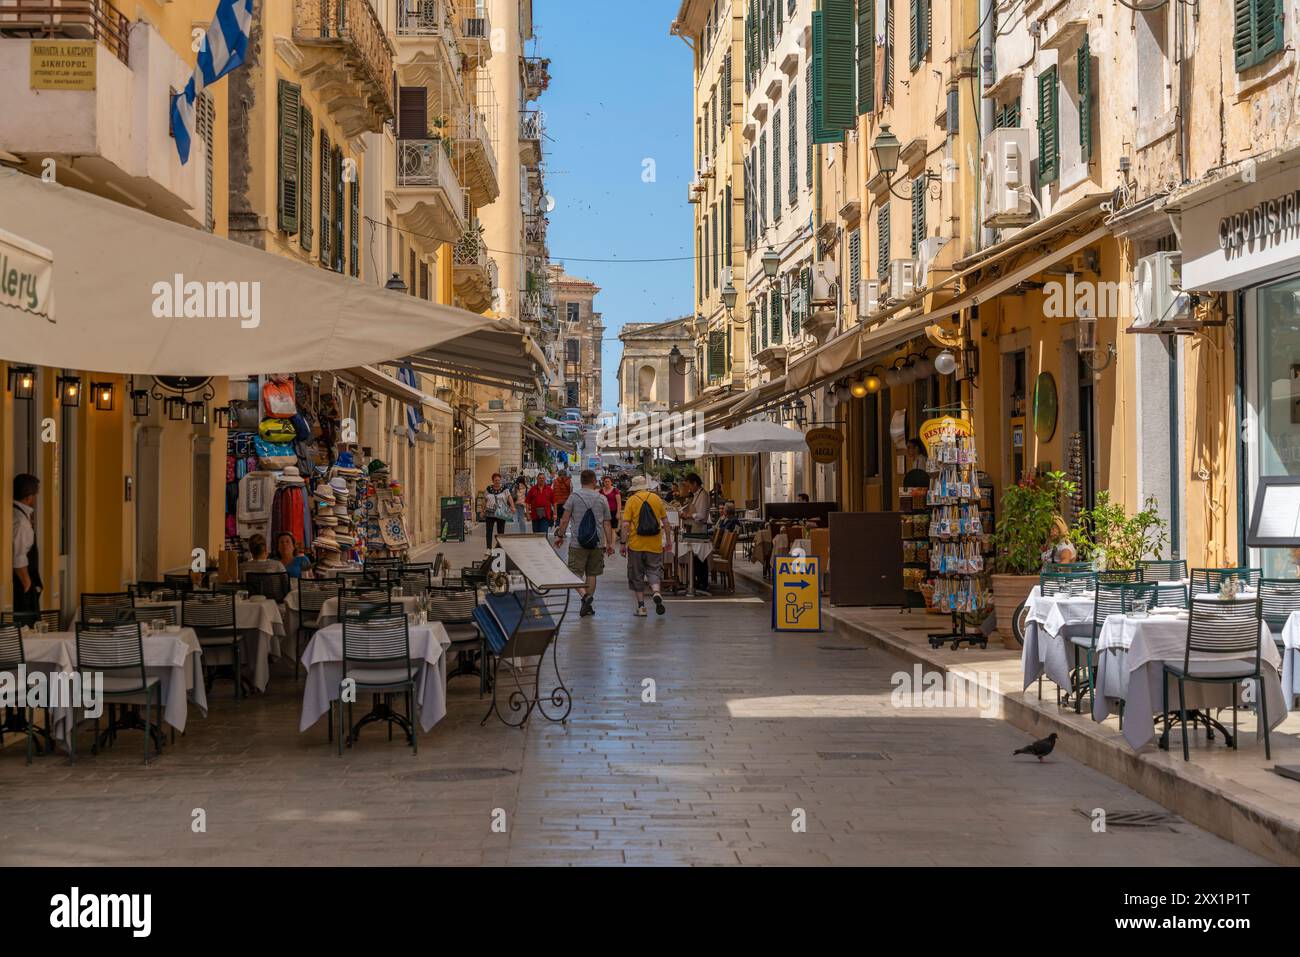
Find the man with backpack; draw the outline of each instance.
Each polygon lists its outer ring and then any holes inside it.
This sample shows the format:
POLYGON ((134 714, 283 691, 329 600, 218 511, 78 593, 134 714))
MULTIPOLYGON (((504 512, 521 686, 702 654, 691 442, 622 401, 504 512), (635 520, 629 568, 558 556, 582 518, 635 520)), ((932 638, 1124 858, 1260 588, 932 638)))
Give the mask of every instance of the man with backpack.
POLYGON ((666 610, 661 594, 663 555, 666 544, 665 526, 667 510, 661 498, 651 490, 645 476, 638 475, 631 482, 621 522, 624 542, 621 549, 628 560, 629 586, 637 598, 636 617, 646 617, 645 596, 647 589, 651 592, 657 615, 663 615, 666 610))
POLYGON ((605 556, 613 554, 614 538, 612 520, 607 499, 597 489, 596 475, 591 469, 580 473, 580 488, 570 493, 555 536, 556 547, 561 546, 571 525, 575 528, 575 540, 568 551, 568 566, 573 573, 585 579, 587 585, 579 591, 582 595, 579 617, 594 615, 593 601, 599 575, 603 574, 605 556))

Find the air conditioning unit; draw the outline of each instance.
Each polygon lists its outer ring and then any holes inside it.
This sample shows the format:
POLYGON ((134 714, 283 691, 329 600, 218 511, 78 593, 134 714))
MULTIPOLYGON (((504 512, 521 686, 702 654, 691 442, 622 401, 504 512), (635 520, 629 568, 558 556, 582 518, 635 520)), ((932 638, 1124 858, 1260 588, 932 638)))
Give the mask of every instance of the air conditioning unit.
POLYGON ((1146 330, 1155 329, 1188 319, 1191 313, 1190 296, 1181 290, 1181 253, 1162 251, 1139 259, 1136 266, 1133 287, 1134 313, 1133 329, 1146 330))
POLYGON ((929 287, 931 265, 940 252, 949 241, 948 237, 929 237, 919 242, 915 277, 917 287, 923 289, 929 287))
POLYGON ((858 307, 858 318, 863 319, 871 319, 880 311, 880 304, 881 284, 879 280, 862 279, 859 284, 858 307))
POLYGON ((902 258, 891 260, 889 266, 889 281, 888 298, 898 300, 912 295, 915 287, 915 260, 902 258))
POLYGON ((835 261, 827 259, 817 263, 814 271, 812 287, 812 304, 815 309, 819 305, 833 308, 837 304, 838 294, 838 289, 836 281, 837 271, 835 261))
POLYGON ((986 211, 984 225, 996 228, 1025 225, 1033 220, 1033 210, 1028 192, 1030 188, 1031 130, 1019 128, 999 128, 985 136, 982 148, 982 162, 986 211))

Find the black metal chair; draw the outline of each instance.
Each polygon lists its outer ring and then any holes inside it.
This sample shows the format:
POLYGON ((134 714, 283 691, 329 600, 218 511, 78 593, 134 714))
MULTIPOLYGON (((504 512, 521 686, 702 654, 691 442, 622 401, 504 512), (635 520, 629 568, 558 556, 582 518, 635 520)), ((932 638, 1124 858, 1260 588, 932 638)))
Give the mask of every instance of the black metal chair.
POLYGON ((181 601, 184 592, 192 590, 192 588, 178 588, 174 582, 150 581, 140 581, 133 584, 130 589, 137 598, 152 599, 155 594, 160 595, 158 600, 171 601, 181 601))
POLYGON ((386 586, 378 587, 372 584, 361 588, 344 588, 340 595, 338 620, 354 619, 379 614, 397 613, 402 610, 401 604, 392 602, 390 589, 386 586))
MULTIPOLYGON (((28 707, 27 702, 25 680, 25 657, 20 628, 11 622, 0 626, 0 674, 13 682, 12 686, 17 690, 18 697, 13 706, 21 717, 21 724, 25 726, 26 734, 26 760, 29 765, 33 762, 34 746, 33 740, 35 708, 28 707)), ((2 746, 6 723, 0 723, 0 744, 2 746)))
MULTIPOLYGON (((1098 581, 1095 595, 1092 628, 1086 635, 1070 635, 1068 639, 1073 649, 1074 663, 1073 675, 1078 676, 1080 669, 1080 653, 1084 653, 1084 663, 1090 704, 1095 694, 1096 660, 1096 643, 1107 618, 1114 614, 1127 614, 1132 608, 1135 601, 1145 601, 1148 607, 1154 607, 1158 585, 1154 583, 1140 583, 1128 581, 1110 582, 1098 581)), ((1082 713, 1082 675, 1074 682, 1076 713, 1082 713)))
POLYGON ((135 620, 143 624, 148 624, 161 619, 171 626, 177 626, 180 621, 179 609, 173 604, 143 604, 135 606, 135 620))
POLYGON ((283 602, 290 592, 291 581, 287 572, 248 572, 245 576, 245 588, 252 595, 260 595, 276 603, 283 602))
POLYGON ((1096 576, 1098 583, 1116 584, 1121 583, 1137 583, 1143 581, 1141 570, 1137 568, 1129 569, 1110 569, 1097 572, 1096 576))
POLYGON ((1040 594, 1046 596, 1075 593, 1091 590, 1095 582, 1095 577, 1092 571, 1084 572, 1045 572, 1040 575, 1040 594))
MULTIPOLYGON (((153 718, 155 698, 159 724, 162 718, 162 687, 159 677, 146 674, 140 623, 135 621, 108 625, 78 623, 76 637, 77 667, 84 685, 102 674, 103 696, 120 704, 144 705, 144 763, 148 764, 150 739, 156 733, 153 718)), ((76 760, 76 727, 78 723, 74 709, 70 742, 70 757, 73 764, 76 760)), ((100 738, 98 717, 96 717, 93 753, 97 753, 100 738)), ((156 751, 161 754, 161 730, 157 728, 156 751)), ((115 734, 116 724, 110 715, 110 736, 115 734)))
POLYGON ((363 618, 343 618, 342 623, 342 663, 338 715, 338 753, 342 757, 344 744, 344 704, 347 704, 347 744, 350 748, 358 739, 360 727, 371 721, 388 722, 390 742, 394 723, 405 729, 414 753, 418 754, 418 699, 416 687, 416 668, 411 660, 409 628, 406 615, 399 613, 363 618), (352 724, 352 702, 345 702, 343 693, 350 680, 355 691, 384 697, 384 708, 377 708, 357 725, 352 724), (402 693, 406 700, 406 716, 393 712, 391 708, 392 695, 402 693))
POLYGON ((426 594, 429 619, 443 624, 451 641, 449 651, 457 654, 457 664, 447 675, 447 681, 460 676, 477 676, 480 680, 480 698, 486 691, 487 671, 483 659, 484 651, 482 634, 474 619, 474 612, 477 605, 477 590, 451 587, 431 587, 426 594))
POLYGON ((443 553, 439 552, 435 554, 431 569, 431 578, 437 578, 443 575, 446 569, 446 565, 443 553))
POLYGON ((394 582, 400 579, 402 563, 401 559, 375 559, 363 563, 363 575, 370 580, 380 582, 394 582))
POLYGON ((1300 580, 1292 579, 1259 579, 1258 590, 1263 621, 1267 625, 1280 653, 1285 654, 1282 632, 1292 613, 1300 610, 1300 580))
POLYGON ((1221 586, 1225 580, 1234 577, 1240 580, 1243 585, 1252 587, 1257 586, 1262 576, 1262 569, 1250 567, 1235 567, 1233 568, 1204 568, 1191 570, 1191 597, 1194 599, 1205 594, 1218 594, 1221 586))
POLYGON ((1256 682, 1260 726, 1263 732, 1266 760, 1271 760, 1270 730, 1261 664, 1261 638, 1262 614, 1260 598, 1232 600, 1194 596, 1192 600, 1184 656, 1181 663, 1164 663, 1162 676, 1163 712, 1166 716, 1166 727, 1160 738, 1160 747, 1167 751, 1172 723, 1169 701, 1168 680, 1171 676, 1177 681, 1184 761, 1189 760, 1189 742, 1187 734, 1186 682, 1233 685, 1233 714, 1232 746, 1237 747, 1237 702, 1236 685, 1252 679, 1256 682), (1192 653, 1214 657, 1192 659, 1192 653))
POLYGON ((1176 560, 1158 560, 1140 561, 1136 564, 1141 572, 1141 580, 1145 582, 1157 581, 1164 582, 1175 582, 1182 581, 1188 577, 1188 568, 1186 560, 1180 559, 1176 560))
POLYGON ((404 595, 417 596, 426 592, 432 586, 431 569, 427 567, 413 570, 409 568, 403 569, 400 579, 397 583, 401 588, 404 595))
POLYGON ((17 611, 0 613, 0 626, 14 625, 19 627, 34 628, 38 622, 43 622, 49 631, 56 632, 60 631, 62 627, 62 615, 60 609, 45 609, 38 611, 17 611))
POLYGON ((223 665, 219 662, 214 666, 209 665, 209 661, 226 653, 231 654, 236 701, 242 700, 243 692, 242 659, 242 639, 237 628, 234 595, 226 592, 206 591, 192 591, 185 596, 182 607, 182 626, 194 629, 202 648, 207 687, 211 687, 215 668, 223 665))
POLYGON ((189 574, 172 574, 164 573, 164 585, 182 593, 196 590, 192 579, 189 574))
POLYGON ((295 636, 295 681, 299 673, 301 656, 306 644, 303 640, 304 636, 309 636, 319 628, 319 615, 325 603, 331 599, 336 599, 340 606, 343 590, 342 584, 334 580, 312 580, 299 578, 298 583, 298 624, 295 636))
POLYGON ((117 592, 113 593, 82 593, 80 605, 80 619, 82 623, 90 624, 94 623, 105 624, 132 620, 134 615, 134 595, 130 592, 117 592))

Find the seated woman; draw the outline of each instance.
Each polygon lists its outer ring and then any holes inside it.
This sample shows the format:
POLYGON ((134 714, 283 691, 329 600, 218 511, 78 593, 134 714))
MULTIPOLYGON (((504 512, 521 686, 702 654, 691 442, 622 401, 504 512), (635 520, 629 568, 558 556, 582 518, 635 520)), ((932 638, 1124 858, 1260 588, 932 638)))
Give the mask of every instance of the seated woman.
POLYGON ((242 581, 249 572, 261 573, 285 572, 286 568, 282 562, 268 557, 268 548, 264 536, 259 533, 256 533, 249 538, 248 545, 252 559, 241 564, 239 572, 242 581))
POLYGON ((309 573, 312 566, 310 559, 301 552, 294 537, 289 532, 282 532, 277 538, 277 556, 291 579, 303 578, 305 573, 309 573))

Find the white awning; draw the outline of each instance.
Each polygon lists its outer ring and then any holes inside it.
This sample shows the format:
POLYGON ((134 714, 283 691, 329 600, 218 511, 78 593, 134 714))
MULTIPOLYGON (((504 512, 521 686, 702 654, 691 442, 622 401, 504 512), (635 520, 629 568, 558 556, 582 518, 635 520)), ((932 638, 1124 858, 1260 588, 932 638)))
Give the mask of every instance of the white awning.
POLYGON ((0 228, 0 306, 38 316, 53 322, 55 317, 52 294, 53 256, 50 251, 0 228))
POLYGON ((385 374, 379 369, 369 366, 363 366, 345 370, 345 374, 350 376, 363 386, 390 398, 412 405, 421 405, 449 414, 453 412, 450 405, 439 399, 385 374))
POLYGON ((393 360, 495 325, 495 321, 463 310, 389 292, 335 273, 172 222, 114 201, 0 168, 0 227, 48 249, 58 266, 53 283, 59 306, 55 322, 11 308, 0 308, 0 346, 6 359, 51 367, 125 374, 180 375, 229 375, 347 369, 393 360))
POLYGON ((542 378, 550 378, 551 374, 539 347, 521 327, 505 320, 488 320, 486 325, 470 334, 405 357, 403 362, 418 371, 454 379, 507 389, 533 390, 542 378))

